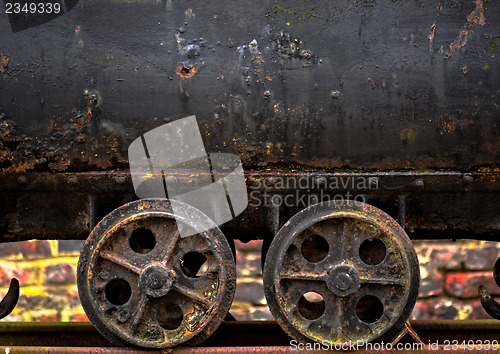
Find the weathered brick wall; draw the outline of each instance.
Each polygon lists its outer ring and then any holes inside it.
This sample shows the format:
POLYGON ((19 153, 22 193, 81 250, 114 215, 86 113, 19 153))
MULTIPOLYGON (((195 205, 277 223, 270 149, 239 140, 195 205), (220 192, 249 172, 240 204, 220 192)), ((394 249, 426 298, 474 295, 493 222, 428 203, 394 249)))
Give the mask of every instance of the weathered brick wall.
POLYGON ((76 283, 76 269, 79 253, 82 245, 81 241, 38 241, 32 241, 0 244, 0 293, 3 297, 7 293, 11 277, 16 277, 20 283, 20 296, 18 304, 14 310, 4 321, 84 321, 88 320, 80 304, 76 283))
POLYGON ((500 296, 500 289, 497 285, 492 275, 493 267, 499 255, 499 244, 495 242, 459 240, 455 242, 443 241, 418 241, 414 242, 419 258, 421 277, 419 300, 411 316, 412 319, 486 319, 491 318, 483 309, 478 298, 478 289, 479 285, 485 285, 492 296, 500 296))
MULTIPOLYGON (((0 296, 4 296, 8 289, 10 278, 15 277, 19 279, 21 284, 21 295, 17 308, 3 321, 86 321, 87 319, 80 305, 77 292, 75 272, 82 241, 31 241, 18 243, 0 244, 0 296)), ((456 242, 444 241, 414 241, 419 258, 421 273, 421 282, 419 299, 411 317, 413 319, 474 319, 489 318, 481 306, 477 297, 477 287, 482 284, 486 285, 491 294, 500 296, 500 289, 496 284, 492 276, 493 265, 499 255, 500 246, 493 242, 461 240, 456 242)), ((266 304, 262 283, 262 271, 260 258, 262 241, 253 241, 245 244, 237 241, 237 288, 231 312, 237 320, 269 320, 273 318, 266 304)))

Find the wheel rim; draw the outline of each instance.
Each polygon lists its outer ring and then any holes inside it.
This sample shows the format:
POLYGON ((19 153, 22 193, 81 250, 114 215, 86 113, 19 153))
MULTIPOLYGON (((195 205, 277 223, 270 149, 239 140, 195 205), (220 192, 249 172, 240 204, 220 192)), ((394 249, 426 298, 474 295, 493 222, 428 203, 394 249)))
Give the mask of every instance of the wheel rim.
POLYGON ((229 245, 220 230, 209 218, 193 207, 180 203, 174 218, 170 202, 166 200, 146 200, 129 203, 117 209, 104 218, 91 233, 82 251, 78 267, 78 285, 82 304, 89 318, 103 335, 116 344, 129 344, 153 348, 172 347, 181 344, 195 345, 207 338, 222 322, 231 304, 235 287, 235 265, 229 245), (190 227, 197 231, 193 235, 181 238, 178 227, 190 227), (182 210, 181 216, 177 211, 182 210))
POLYGON ((366 342, 395 334, 409 317, 418 295, 419 275, 418 260, 410 241, 399 225, 383 211, 363 203, 345 202, 340 205, 330 202, 318 204, 305 209, 291 218, 277 234, 270 247, 264 270, 264 284, 266 297, 270 308, 277 321, 289 335, 302 342, 308 341, 342 343, 361 341, 366 342))

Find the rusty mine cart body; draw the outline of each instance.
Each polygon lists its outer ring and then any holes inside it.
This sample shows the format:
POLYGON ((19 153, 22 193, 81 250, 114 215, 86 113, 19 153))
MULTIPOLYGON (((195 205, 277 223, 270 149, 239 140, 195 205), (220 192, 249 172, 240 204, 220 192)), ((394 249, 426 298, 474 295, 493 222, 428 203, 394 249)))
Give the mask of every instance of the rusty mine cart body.
MULTIPOLYGON (((500 3, 493 1, 319 1, 121 1, 67 0, 59 14, 0 13, 0 241, 7 242, 33 239, 86 239, 78 267, 78 286, 82 304, 93 325, 114 344, 157 348, 200 344, 214 332, 227 315, 235 290, 235 267, 232 240, 264 239, 264 290, 271 312, 284 331, 299 342, 334 342, 392 340, 405 324, 415 304, 419 283, 419 264, 410 239, 466 238, 496 240, 500 237, 500 169, 500 3), (127 150, 131 143, 152 129, 195 114, 206 151, 238 155, 244 169, 248 203, 246 210, 222 226, 189 204, 180 205, 174 216, 171 199, 159 198, 138 199, 133 188, 127 150), (177 229, 182 224, 200 232, 182 238, 177 229)), ((200 172, 170 172, 170 178, 198 187, 200 172)), ((481 297, 491 313, 496 312, 495 303, 484 290, 481 297)))

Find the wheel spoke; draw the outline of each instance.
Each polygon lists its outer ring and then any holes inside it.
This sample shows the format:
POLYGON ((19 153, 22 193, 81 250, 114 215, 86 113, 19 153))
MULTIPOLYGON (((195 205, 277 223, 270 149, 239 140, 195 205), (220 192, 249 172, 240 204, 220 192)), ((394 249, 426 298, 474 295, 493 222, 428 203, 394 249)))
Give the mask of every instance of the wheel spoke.
POLYGON ((123 259, 116 255, 107 252, 103 250, 100 252, 100 256, 105 259, 121 266, 133 273, 139 275, 141 270, 136 266, 123 259))
POLYGON ((208 308, 210 303, 210 301, 196 292, 181 285, 177 283, 172 287, 176 290, 176 291, 192 300, 193 301, 201 305, 206 308, 208 308))
POLYGON ((360 278, 360 283, 363 284, 383 285, 404 286, 406 285, 405 279, 389 278, 373 277, 375 278, 360 278))
POLYGON ((342 231, 340 241, 340 249, 341 247, 340 254, 340 258, 342 259, 346 259, 347 248, 350 234, 349 233, 349 226, 347 220, 344 219, 343 222, 342 227, 342 231))
POLYGON ((315 330, 325 331, 329 333, 335 332, 335 336, 329 337, 334 341, 339 341, 342 337, 343 307, 343 299, 337 296, 333 296, 323 300, 325 300, 325 311, 323 315, 316 320, 312 320, 308 327, 308 331, 315 330))
POLYGON ((160 262, 164 265, 166 265, 174 250, 176 245, 179 241, 180 233, 176 223, 174 219, 167 219, 169 220, 158 221, 154 223, 150 223, 147 228, 154 234, 156 241, 156 246, 151 255, 155 260, 160 262))
POLYGON ((190 253, 191 252, 203 254, 208 253, 213 253, 214 251, 209 245, 205 237, 200 234, 195 234, 184 237, 179 237, 177 245, 179 252, 182 254, 190 253))
POLYGON ((178 229, 176 229, 174 233, 171 237, 167 242, 169 242, 164 246, 165 252, 162 254, 161 259, 161 263, 166 266, 175 248, 175 246, 179 239, 180 235, 180 233, 178 229))
POLYGON ((135 333, 137 326, 143 315, 148 301, 148 296, 144 293, 142 293, 139 301, 137 305, 137 309, 133 317, 133 320, 130 325, 130 329, 131 333, 135 333))
POLYGON ((328 243, 330 249, 329 254, 326 259, 328 263, 334 263, 343 261, 347 256, 351 234, 349 228, 349 222, 345 219, 331 219, 329 220, 325 220, 310 227, 310 230, 324 238, 328 243))
POLYGON ((319 281, 323 281, 326 279, 327 275, 325 272, 317 274, 309 274, 290 271, 281 271, 280 274, 280 278, 284 280, 302 280, 319 281))

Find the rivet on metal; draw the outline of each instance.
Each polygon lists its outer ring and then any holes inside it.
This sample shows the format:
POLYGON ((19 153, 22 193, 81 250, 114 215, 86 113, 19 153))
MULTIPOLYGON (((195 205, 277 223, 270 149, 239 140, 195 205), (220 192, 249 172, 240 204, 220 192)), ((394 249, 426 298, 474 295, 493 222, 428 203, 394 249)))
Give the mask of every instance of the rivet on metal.
POLYGON ((127 180, 126 176, 122 175, 119 175, 115 177, 115 181, 119 184, 124 184, 128 181, 127 180))
POLYGON ((470 174, 465 174, 463 177, 463 181, 466 183, 470 183, 474 181, 474 177, 470 174))
POLYGON ((327 179, 326 178, 322 176, 317 176, 319 177, 315 177, 314 182, 315 186, 318 187, 325 187, 327 183, 327 179))
POLYGON ((72 175, 68 177, 67 180, 68 183, 74 185, 78 183, 79 181, 78 177, 74 175, 72 175))
POLYGON ((423 188, 424 186, 424 181, 421 179, 417 179, 414 183, 414 185, 418 188, 423 188))
POLYGON ((337 99, 339 99, 341 96, 340 92, 336 90, 332 90, 334 91, 330 91, 332 92, 330 93, 332 98, 337 99))

